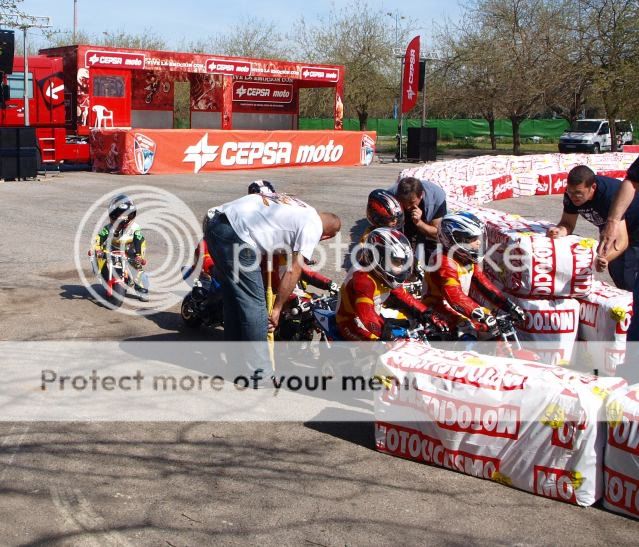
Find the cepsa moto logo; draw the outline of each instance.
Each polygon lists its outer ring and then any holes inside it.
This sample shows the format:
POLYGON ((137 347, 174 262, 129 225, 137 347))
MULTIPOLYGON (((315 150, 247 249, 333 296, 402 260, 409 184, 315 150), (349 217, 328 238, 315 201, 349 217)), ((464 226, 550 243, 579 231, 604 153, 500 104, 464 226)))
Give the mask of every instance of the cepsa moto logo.
POLYGON ((332 82, 337 82, 339 79, 339 70, 335 69, 329 69, 322 67, 312 67, 304 66, 301 70, 302 79, 307 80, 323 81, 332 82))
POLYGON ((234 82, 233 87, 233 101, 273 103, 291 103, 293 99, 293 88, 292 84, 278 84, 266 83, 244 82, 234 82))
POLYGON ((248 62, 217 59, 207 59, 205 64, 207 73, 212 73, 228 75, 237 75, 248 76, 251 72, 251 64, 248 62))
POLYGON ((208 145, 208 132, 196 144, 185 148, 183 162, 194 162, 194 173, 198 173, 204 166, 217 161, 222 168, 227 168, 235 166, 265 166, 299 164, 328 163, 337 163, 344 154, 344 146, 340 144, 336 145, 332 139, 326 144, 298 146, 295 156, 293 143, 285 141, 259 142, 252 141, 244 142, 227 141, 222 145, 208 145))
POLYGON ((144 68, 145 58, 145 54, 104 51, 88 50, 85 55, 85 63, 87 67, 117 67, 136 68, 140 69, 144 68))
POLYGON ((512 177, 509 175, 504 175, 506 176, 499 177, 492 180, 493 190, 493 200, 505 199, 513 197, 513 186, 512 177))

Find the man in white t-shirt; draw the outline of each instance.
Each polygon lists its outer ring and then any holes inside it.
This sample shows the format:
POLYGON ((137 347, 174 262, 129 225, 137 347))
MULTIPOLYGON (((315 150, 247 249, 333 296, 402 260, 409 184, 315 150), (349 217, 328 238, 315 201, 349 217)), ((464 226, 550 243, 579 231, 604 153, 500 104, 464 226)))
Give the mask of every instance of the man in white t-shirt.
MULTIPOLYGON (((223 292, 225 341, 265 341, 268 330, 273 330, 277 326, 282 308, 298 281, 301 273, 302 257, 310 260, 318 241, 334 237, 341 227, 340 218, 331 213, 318 213, 313 207, 294 197, 281 194, 251 194, 218 207, 216 213, 206 224, 205 239, 218 270, 223 292), (260 266, 261 258, 284 253, 290 256, 289 267, 280 282, 271 317, 267 316, 264 286, 260 266)), ((263 362, 262 368, 268 372, 270 365, 263 362)))

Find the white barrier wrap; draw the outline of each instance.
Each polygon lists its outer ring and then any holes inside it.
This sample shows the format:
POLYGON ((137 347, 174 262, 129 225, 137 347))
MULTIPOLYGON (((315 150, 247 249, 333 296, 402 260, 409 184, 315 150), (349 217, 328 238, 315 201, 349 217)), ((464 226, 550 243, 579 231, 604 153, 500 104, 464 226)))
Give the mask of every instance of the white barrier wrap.
POLYGON ((580 345, 579 365, 591 370, 597 369, 608 375, 615 375, 617 367, 624 361, 625 355, 626 334, 632 317, 632 311, 633 297, 631 292, 620 289, 603 282, 595 281, 592 291, 586 296, 580 299, 580 318, 578 334, 578 339, 587 342, 580 345), (604 344, 595 342, 608 342, 604 344))
POLYGON ((500 253, 496 253, 497 260, 493 258, 501 267, 502 272, 493 272, 510 293, 524 297, 563 298, 583 297, 591 291, 594 280, 594 262, 596 241, 575 236, 569 236, 552 240, 544 235, 536 235, 531 232, 526 232, 510 223, 499 225, 492 223, 488 241, 497 241, 501 237, 503 241, 499 247, 504 249, 503 262, 499 264, 500 253))
POLYGON ((634 385, 614 392, 610 397, 607 404, 608 424, 608 433, 604 461, 604 506, 612 511, 639 518, 639 385, 634 385))
POLYGON ((600 281, 595 281, 590 293, 584 297, 579 299, 580 305, 580 323, 578 335, 580 340, 589 341, 617 341, 625 343, 627 331, 632 317, 633 296, 631 292, 620 289, 600 281))
POLYGON ((402 343, 380 357, 377 371, 389 387, 375 393, 376 445, 378 450, 402 457, 440 466, 478 477, 492 480, 546 497, 584 506, 592 505, 603 495, 602 470, 605 439, 604 400, 609 390, 626 384, 623 380, 582 375, 562 368, 466 352, 449 352, 414 343, 402 343))
POLYGON ((543 362, 555 365, 564 365, 570 363, 578 331, 580 306, 578 301, 574 299, 524 299, 516 297, 510 297, 524 310, 526 318, 524 322, 517 326, 518 335, 521 341, 540 343, 540 350, 535 348, 535 352, 539 354, 543 362))
POLYGON ((520 156, 481 156, 473 158, 428 163, 401 171, 400 177, 414 177, 436 183, 445 190, 448 198, 459 199, 470 205, 479 205, 495 200, 523 196, 557 194, 564 193, 567 173, 576 165, 589 165, 595 172, 617 178, 624 176, 627 169, 636 157, 636 154, 610 153, 597 155, 591 154, 560 154, 556 153, 520 156))
POLYGON ((594 280, 595 240, 573 235, 557 239, 546 238, 545 233, 552 224, 546 221, 537 221, 483 207, 469 207, 458 201, 452 201, 451 209, 462 209, 469 210, 484 222, 486 227, 486 261, 483 267, 489 275, 508 291, 519 296, 553 298, 582 297, 590 293, 594 280))

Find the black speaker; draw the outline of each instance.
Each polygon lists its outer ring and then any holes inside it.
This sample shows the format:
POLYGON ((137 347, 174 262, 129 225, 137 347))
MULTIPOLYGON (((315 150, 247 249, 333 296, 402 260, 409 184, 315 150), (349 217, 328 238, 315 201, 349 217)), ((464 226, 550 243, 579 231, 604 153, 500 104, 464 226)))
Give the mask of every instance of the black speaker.
POLYGON ((14 49, 14 31, 0 30, 0 72, 3 72, 7 74, 11 74, 13 69, 14 49))
POLYGON ((40 150, 35 147, 24 147, 22 148, 0 148, 0 179, 8 180, 32 178, 36 177, 41 163, 40 150))
POLYGON ((437 149, 437 128, 417 127, 415 128, 408 128, 407 133, 408 140, 407 143, 407 157, 409 160, 432 161, 436 161, 437 149))
POLYGON ((28 127, 10 127, 0 128, 0 149, 5 148, 10 148, 11 149, 25 147, 36 147, 38 146, 35 127, 30 126, 28 127))
POLYGON ((421 60, 419 64, 419 71, 418 88, 418 92, 422 92, 424 88, 425 72, 425 60, 421 60))

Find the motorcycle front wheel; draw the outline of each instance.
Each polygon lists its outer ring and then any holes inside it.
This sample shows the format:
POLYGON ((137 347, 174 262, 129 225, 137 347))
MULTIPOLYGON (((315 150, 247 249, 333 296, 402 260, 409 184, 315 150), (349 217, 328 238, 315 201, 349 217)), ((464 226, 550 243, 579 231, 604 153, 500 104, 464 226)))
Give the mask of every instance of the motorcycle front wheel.
POLYGON ((190 294, 189 294, 184 297, 181 307, 181 311, 180 313, 182 320, 186 327, 193 329, 198 328, 202 323, 202 321, 195 310, 195 305, 190 294))
POLYGON ((112 306, 119 308, 122 304, 126 294, 126 287, 121 283, 117 283, 113 285, 109 297, 109 292, 107 288, 107 299, 112 306))

